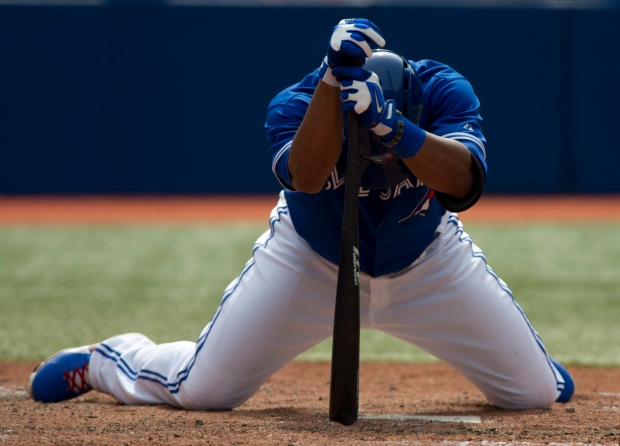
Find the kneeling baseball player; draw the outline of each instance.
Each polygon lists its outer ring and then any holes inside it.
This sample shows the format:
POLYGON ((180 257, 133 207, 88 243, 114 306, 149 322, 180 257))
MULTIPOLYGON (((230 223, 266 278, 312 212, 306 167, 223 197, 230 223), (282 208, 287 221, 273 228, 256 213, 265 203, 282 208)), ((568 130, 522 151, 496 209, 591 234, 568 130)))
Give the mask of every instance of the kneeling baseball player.
POLYGON ((125 404, 166 404, 186 409, 216 410, 236 408, 252 397, 266 380, 295 357, 332 335, 342 221, 347 135, 342 123, 345 112, 355 111, 361 124, 360 143, 359 239, 361 327, 379 330, 415 345, 454 367, 481 391, 491 404, 507 409, 548 408, 556 402, 568 402, 574 393, 574 382, 566 368, 548 354, 542 342, 506 284, 494 272, 459 220, 458 213, 472 207, 481 196, 487 171, 485 139, 481 129, 480 104, 468 80, 447 65, 431 60, 412 61, 386 49, 380 28, 366 19, 344 19, 334 28, 322 65, 274 97, 269 105, 265 124, 273 170, 283 189, 271 213, 268 230, 255 242, 252 258, 224 292, 220 307, 194 343, 187 341, 157 344, 139 333, 122 334, 90 346, 62 350, 40 364, 30 376, 29 389, 33 400, 58 403, 94 389, 111 395, 125 404), (363 60, 363 66, 351 65, 351 60, 363 60))

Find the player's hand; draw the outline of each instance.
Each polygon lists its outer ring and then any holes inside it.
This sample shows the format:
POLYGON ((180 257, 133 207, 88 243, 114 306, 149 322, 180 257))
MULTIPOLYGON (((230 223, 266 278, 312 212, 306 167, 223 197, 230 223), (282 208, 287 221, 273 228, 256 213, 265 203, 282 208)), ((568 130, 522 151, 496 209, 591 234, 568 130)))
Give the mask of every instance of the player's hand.
POLYGON ((385 40, 381 32, 378 27, 367 19, 342 19, 334 29, 328 46, 327 55, 327 62, 330 68, 346 65, 362 65, 366 57, 372 57, 372 51, 371 45, 381 47, 385 46, 385 40))
POLYGON ((396 132, 399 118, 397 113, 395 100, 386 101, 379 83, 379 79, 376 74, 361 67, 344 66, 333 69, 333 74, 340 83, 342 105, 342 109, 346 111, 353 111, 359 115, 361 127, 369 128, 384 140, 389 140, 396 132))

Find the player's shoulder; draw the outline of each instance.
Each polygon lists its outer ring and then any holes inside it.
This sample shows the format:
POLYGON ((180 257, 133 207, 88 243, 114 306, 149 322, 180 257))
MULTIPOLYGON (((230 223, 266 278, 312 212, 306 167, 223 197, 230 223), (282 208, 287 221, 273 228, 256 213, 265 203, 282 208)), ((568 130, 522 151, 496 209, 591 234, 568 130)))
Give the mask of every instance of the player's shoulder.
POLYGON ((307 75, 300 81, 286 88, 278 93, 271 101, 269 107, 294 104, 299 102, 307 106, 319 82, 318 69, 307 75))
POLYGON ((276 94, 270 102, 267 109, 267 126, 287 126, 293 123, 301 122, 309 105, 312 96, 319 81, 318 70, 307 75, 299 82, 288 87, 276 94))
POLYGON ((444 63, 428 59, 425 59, 417 61, 409 61, 412 65, 418 76, 423 83, 426 82, 444 80, 448 81, 451 80, 466 80, 466 78, 452 67, 444 63))
POLYGON ((426 106, 434 104, 457 103, 468 103, 480 105, 472 86, 467 78, 447 64, 432 60, 425 59, 416 62, 410 61, 415 70, 421 82, 426 106))

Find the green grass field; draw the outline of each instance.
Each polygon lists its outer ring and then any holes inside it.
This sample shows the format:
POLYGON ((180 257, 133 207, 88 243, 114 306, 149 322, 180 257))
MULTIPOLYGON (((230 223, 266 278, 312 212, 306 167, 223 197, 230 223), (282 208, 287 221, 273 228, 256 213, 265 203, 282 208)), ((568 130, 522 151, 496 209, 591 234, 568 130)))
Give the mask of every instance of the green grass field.
MULTIPOLYGON (((159 343, 184 339, 195 340, 218 306, 224 288, 235 278, 249 258, 254 241, 265 228, 265 224, 204 224, 198 225, 90 226, 0 226, 0 360, 39 360, 62 348, 95 342, 116 334, 131 331, 143 332, 159 343)), ((618 224, 594 225, 563 224, 509 225, 467 224, 467 231, 484 251, 491 266, 509 286, 553 355, 569 365, 618 366, 620 362, 620 236, 618 224)), ((414 347, 374 331, 363 331, 361 360, 409 361, 424 362, 434 359, 414 347)), ((331 344, 327 341, 302 355, 299 360, 330 360, 331 344)))

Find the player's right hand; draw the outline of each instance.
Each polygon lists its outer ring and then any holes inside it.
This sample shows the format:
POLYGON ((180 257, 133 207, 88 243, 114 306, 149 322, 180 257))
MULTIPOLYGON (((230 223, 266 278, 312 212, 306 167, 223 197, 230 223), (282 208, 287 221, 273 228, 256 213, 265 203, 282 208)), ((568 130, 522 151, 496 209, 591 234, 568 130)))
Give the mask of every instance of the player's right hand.
POLYGON ((372 51, 371 45, 381 47, 385 46, 385 40, 381 32, 377 26, 368 19, 342 19, 334 29, 328 46, 327 55, 327 62, 330 68, 347 65, 362 65, 366 57, 372 57, 372 51))
POLYGON ((362 127, 368 128, 374 132, 381 138, 391 139, 396 132, 399 119, 396 108, 396 102, 392 100, 385 100, 377 74, 361 67, 345 66, 334 68, 333 74, 340 83, 342 104, 341 106, 344 111, 357 113, 362 127))

